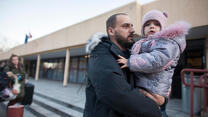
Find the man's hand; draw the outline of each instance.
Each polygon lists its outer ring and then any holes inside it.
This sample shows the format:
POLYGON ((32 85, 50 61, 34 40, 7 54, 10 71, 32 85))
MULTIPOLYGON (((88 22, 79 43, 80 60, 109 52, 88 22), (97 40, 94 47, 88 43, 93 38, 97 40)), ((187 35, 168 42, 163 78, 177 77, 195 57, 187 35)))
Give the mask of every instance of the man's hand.
POLYGON ((164 105, 165 99, 164 97, 157 94, 152 94, 142 89, 140 89, 138 90, 144 94, 144 95, 148 97, 154 101, 159 105, 157 106, 161 106, 163 103, 164 105))
POLYGON ((119 59, 116 61, 120 64, 124 64, 120 67, 123 68, 129 67, 127 65, 128 61, 129 60, 125 58, 119 55, 118 54, 119 59))

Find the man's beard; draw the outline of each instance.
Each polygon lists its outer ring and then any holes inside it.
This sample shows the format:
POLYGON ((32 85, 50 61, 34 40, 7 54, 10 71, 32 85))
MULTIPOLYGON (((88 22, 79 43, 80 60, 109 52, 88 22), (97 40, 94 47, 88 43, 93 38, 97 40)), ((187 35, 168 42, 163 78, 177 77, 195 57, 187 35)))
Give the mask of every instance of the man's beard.
POLYGON ((128 42, 128 37, 135 35, 132 33, 127 37, 126 38, 119 34, 120 33, 115 32, 115 38, 119 45, 122 47, 127 48, 125 49, 130 49, 132 46, 134 42, 135 41, 130 42, 129 40, 128 42))

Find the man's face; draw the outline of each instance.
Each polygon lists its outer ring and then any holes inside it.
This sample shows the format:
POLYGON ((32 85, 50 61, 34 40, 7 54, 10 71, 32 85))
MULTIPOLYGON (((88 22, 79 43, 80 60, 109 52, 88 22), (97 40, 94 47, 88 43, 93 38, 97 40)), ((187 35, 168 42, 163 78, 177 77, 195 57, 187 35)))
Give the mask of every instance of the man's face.
POLYGON ((14 65, 18 65, 19 61, 18 57, 14 56, 16 57, 12 57, 12 62, 14 65))
POLYGON ((117 42, 121 47, 126 48, 130 48, 133 44, 134 42, 133 37, 134 39, 134 35, 135 29, 134 31, 133 25, 130 19, 127 15, 118 15, 116 19, 116 24, 114 30, 115 34, 114 32, 114 37, 117 42))

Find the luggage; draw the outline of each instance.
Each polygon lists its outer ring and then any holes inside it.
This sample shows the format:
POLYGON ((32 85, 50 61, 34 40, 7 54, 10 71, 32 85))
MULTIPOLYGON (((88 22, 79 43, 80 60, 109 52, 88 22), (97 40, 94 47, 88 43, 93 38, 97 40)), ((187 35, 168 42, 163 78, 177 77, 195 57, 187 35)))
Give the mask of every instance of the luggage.
POLYGON ((23 117, 24 111, 24 106, 22 105, 11 105, 13 106, 9 106, 7 112, 7 117, 23 117))
POLYGON ((33 99, 34 89, 35 86, 33 84, 29 83, 25 83, 25 94, 23 99, 21 103, 23 104, 21 105, 31 105, 33 99))

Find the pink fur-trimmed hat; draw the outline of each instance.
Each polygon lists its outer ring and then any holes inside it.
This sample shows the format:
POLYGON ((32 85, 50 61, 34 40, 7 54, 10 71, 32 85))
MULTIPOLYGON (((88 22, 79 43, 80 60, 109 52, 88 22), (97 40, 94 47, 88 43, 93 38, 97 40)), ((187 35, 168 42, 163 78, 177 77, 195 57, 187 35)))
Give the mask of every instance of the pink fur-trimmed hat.
POLYGON ((156 20, 160 23, 161 27, 161 30, 163 30, 167 22, 167 13, 156 10, 152 10, 148 12, 143 16, 142 21, 142 27, 141 32, 143 37, 144 35, 144 25, 147 21, 152 20, 156 20))

